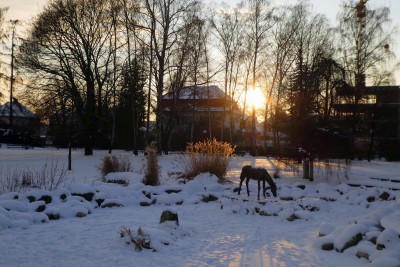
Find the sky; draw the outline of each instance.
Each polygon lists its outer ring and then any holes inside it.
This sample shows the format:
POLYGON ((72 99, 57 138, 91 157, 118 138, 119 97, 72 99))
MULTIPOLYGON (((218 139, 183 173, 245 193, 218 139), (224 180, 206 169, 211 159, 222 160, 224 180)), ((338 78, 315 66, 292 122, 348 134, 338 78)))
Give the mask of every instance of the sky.
MULTIPOLYGON (((48 0, 0 0, 0 7, 9 7, 6 17, 7 20, 11 19, 14 20, 16 19, 21 20, 26 23, 36 15, 37 15, 44 6, 48 0)), ((392 22, 392 26, 397 26, 399 30, 397 31, 392 48, 393 52, 397 55, 397 60, 400 60, 400 47, 399 43, 400 39, 400 0, 368 0, 368 5, 373 8, 385 6, 390 8, 392 22)), ((310 2, 313 6, 316 13, 321 13, 326 15, 334 26, 336 23, 336 17, 343 0, 310 0, 310 2)), ((297 0, 275 0, 275 3, 280 5, 289 4, 293 4, 297 2, 297 0)), ((236 4, 241 0, 225 0, 225 3, 232 5, 236 4)), ((400 84, 400 70, 396 76, 397 84, 400 84)), ((221 1, 205 0, 204 1, 213 3, 221 1)))
MULTIPOLYGON (((9 10, 7 16, 8 19, 15 19, 27 21, 39 12, 48 0, 1 0, 0 7, 9 7, 9 10)), ((335 21, 336 15, 343 0, 310 0, 310 2, 314 7, 315 12, 326 14, 329 19, 333 22, 335 21)), ((400 25, 400 0, 369 0, 368 4, 373 8, 381 6, 388 6, 391 10, 391 16, 394 24, 400 25)), ((278 1, 274 1, 278 4, 292 4, 298 2, 295 0, 282 0, 278 1)), ((235 5, 240 0, 225 0, 226 3, 235 5)), ((215 2, 214 0, 208 0, 208 2, 215 2)))

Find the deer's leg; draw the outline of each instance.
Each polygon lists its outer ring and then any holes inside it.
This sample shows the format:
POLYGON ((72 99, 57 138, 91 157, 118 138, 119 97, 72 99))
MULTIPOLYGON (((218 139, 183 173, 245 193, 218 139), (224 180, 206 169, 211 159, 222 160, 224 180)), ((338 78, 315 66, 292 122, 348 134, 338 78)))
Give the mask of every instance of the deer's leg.
POLYGON ((246 187, 248 196, 250 196, 249 191, 249 187, 248 186, 250 178, 247 177, 246 182, 246 187))
POLYGON ((242 184, 244 179, 240 179, 240 182, 238 191, 238 195, 240 195, 242 184))
POLYGON ((257 200, 260 200, 260 179, 258 179, 258 196, 257 200))
POLYGON ((266 188, 265 179, 263 179, 263 195, 265 199, 266 197, 266 188))

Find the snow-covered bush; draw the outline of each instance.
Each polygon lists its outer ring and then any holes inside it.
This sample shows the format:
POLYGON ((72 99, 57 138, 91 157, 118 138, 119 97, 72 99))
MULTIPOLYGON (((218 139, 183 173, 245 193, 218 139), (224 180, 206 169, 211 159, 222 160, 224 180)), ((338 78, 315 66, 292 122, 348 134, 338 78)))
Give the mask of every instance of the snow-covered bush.
POLYGON ((188 155, 186 162, 186 176, 189 178, 193 178, 199 174, 208 172, 215 175, 222 180, 226 173, 229 162, 230 157, 233 155, 235 148, 230 144, 226 142, 218 141, 214 138, 213 140, 206 140, 202 142, 193 143, 189 143, 186 148, 188 155))

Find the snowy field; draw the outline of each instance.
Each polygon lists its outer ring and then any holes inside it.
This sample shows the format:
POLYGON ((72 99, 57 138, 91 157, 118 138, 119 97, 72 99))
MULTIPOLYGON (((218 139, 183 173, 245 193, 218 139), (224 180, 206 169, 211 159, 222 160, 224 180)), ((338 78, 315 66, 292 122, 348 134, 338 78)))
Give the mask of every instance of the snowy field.
MULTIPOLYGON (((140 182, 143 177, 146 162, 143 155, 136 156, 124 151, 114 151, 113 154, 126 155, 131 159, 133 172, 129 173, 112 174, 107 178, 128 180, 129 185, 125 187, 117 184, 103 183, 98 167, 107 151, 95 151, 95 156, 85 157, 81 149, 72 153, 72 171, 68 172, 64 185, 55 191, 33 190, 17 193, 7 193, 0 195, 0 266, 213 266, 245 267, 260 266, 374 266, 385 267, 400 266, 400 190, 394 190, 400 188, 400 163, 377 161, 352 161, 350 166, 334 162, 315 166, 314 182, 302 179, 302 172, 297 165, 285 165, 271 158, 246 156, 233 158, 230 163, 226 184, 218 184, 216 177, 205 174, 200 175, 194 180, 183 184, 176 178, 184 169, 185 155, 173 154, 159 157, 161 185, 156 187, 145 186, 140 182), (239 197, 234 190, 238 185, 241 167, 248 164, 265 168, 272 174, 276 166, 280 166, 280 178, 275 179, 278 189, 278 197, 268 197, 257 202, 257 183, 250 180, 250 198, 245 193, 245 187, 239 197), (129 239, 120 237, 121 228, 130 229, 135 236, 140 226, 153 247, 137 252, 129 239), (166 210, 178 213, 179 225, 172 223, 159 224, 161 213, 166 210), (347 184, 358 185, 362 184, 368 186, 352 187, 347 184), (50 200, 42 196, 51 196, 50 200)), ((45 164, 67 168, 67 150, 45 149, 8 149, 3 145, 0 149, 0 180, 15 170, 41 170, 45 164)))

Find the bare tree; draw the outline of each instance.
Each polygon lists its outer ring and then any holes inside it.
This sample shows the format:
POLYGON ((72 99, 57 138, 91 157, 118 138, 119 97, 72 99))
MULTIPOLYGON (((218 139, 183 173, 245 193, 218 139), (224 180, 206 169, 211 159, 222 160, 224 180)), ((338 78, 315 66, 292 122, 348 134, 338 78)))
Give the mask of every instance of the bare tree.
POLYGON ((113 34, 112 23, 106 23, 111 21, 108 10, 112 3, 108 1, 90 0, 52 0, 34 21, 29 36, 21 48, 21 61, 23 65, 32 75, 50 79, 56 78, 61 81, 67 90, 68 96, 72 101, 81 122, 85 145, 85 155, 92 155, 96 137, 98 136, 99 123, 103 115, 103 109, 107 104, 108 98, 110 75, 110 63, 114 54, 109 42, 113 34))
MULTIPOLYGON (((295 130, 307 116, 321 110, 321 98, 331 101, 331 91, 327 92, 329 96, 325 98, 326 92, 326 84, 332 91, 333 74, 338 72, 332 65, 329 72, 327 64, 334 54, 333 39, 333 32, 324 16, 312 14, 311 7, 307 1, 299 1, 295 6, 283 6, 275 10, 274 18, 276 22, 271 30, 270 45, 263 59, 263 73, 267 86, 264 128, 266 138, 266 130, 269 124, 272 128, 274 149, 279 153, 281 149, 280 145, 281 131, 296 137, 295 130), (268 121, 268 111, 271 115, 268 121), (323 83, 323 74, 326 79, 323 83), (289 127, 289 122, 291 122, 291 130, 289 127), (326 82, 327 78, 332 83, 326 82)), ((296 138, 295 142, 300 142, 296 138)))
POLYGON ((312 141, 311 135, 312 129, 306 122, 310 116, 318 112, 318 100, 321 90, 324 88, 320 78, 321 69, 326 58, 332 58, 334 51, 332 44, 333 42, 333 32, 329 25, 327 18, 321 15, 312 15, 310 6, 306 4, 299 6, 300 16, 301 18, 295 45, 295 49, 296 55, 294 68, 291 74, 290 89, 287 102, 290 104, 292 142, 299 145, 306 145, 312 141))
POLYGON ((369 102, 369 96, 365 94, 366 85, 366 81, 378 83, 389 81, 395 69, 390 70, 386 68, 381 69, 377 67, 389 62, 393 55, 389 48, 392 41, 393 30, 389 26, 389 8, 384 8, 370 9, 367 4, 367 0, 362 0, 356 1, 350 0, 345 2, 339 15, 340 23, 338 29, 340 36, 340 41, 338 45, 341 54, 340 61, 345 68, 348 82, 353 86, 354 92, 348 96, 350 103, 354 103, 354 108, 352 116, 352 126, 353 134, 358 135, 370 135, 371 136, 368 154, 368 161, 371 157, 374 138, 374 129, 376 110, 372 111, 372 114, 361 114, 358 103, 369 102), (368 115, 372 117, 372 122, 370 127, 365 127, 366 124, 362 122, 361 118, 367 118, 368 115))
POLYGON ((393 54, 390 51, 390 45, 392 41, 393 29, 388 28, 390 20, 389 15, 390 10, 386 7, 380 8, 373 10, 368 8, 366 0, 355 1, 353 0, 347 0, 344 4, 339 14, 339 28, 338 26, 339 37, 337 45, 340 51, 339 62, 346 68, 346 80, 351 84, 355 86, 356 90, 353 101, 356 104, 360 102, 362 98, 367 76, 372 75, 378 70, 375 66, 388 61, 393 54))
MULTIPOLYGON (((274 8, 269 0, 245 0, 242 5, 247 11, 246 22, 247 30, 246 35, 249 39, 251 43, 251 53, 253 54, 252 79, 252 85, 253 91, 259 83, 258 81, 259 71, 259 57, 261 52, 269 45, 267 40, 268 34, 271 29, 275 23, 275 20, 273 16, 274 8)), ((256 142, 256 119, 255 108, 253 105, 252 112, 252 134, 251 143, 252 153, 255 154, 256 142)))
POLYGON ((274 146, 279 153, 280 147, 280 135, 279 135, 281 119, 279 115, 283 111, 281 102, 284 96, 285 86, 288 81, 289 72, 292 68, 295 60, 294 46, 300 25, 301 14, 298 14, 299 9, 298 5, 294 6, 289 6, 281 7, 276 13, 277 21, 272 30, 271 37, 271 50, 269 54, 269 64, 266 64, 265 76, 269 79, 269 85, 266 102, 265 112, 264 131, 266 136, 267 130, 268 112, 271 108, 271 115, 273 114, 275 118, 271 122, 274 139, 274 146), (273 105, 271 100, 275 100, 273 105))
MULTIPOLYGON (((140 24, 141 6, 141 2, 121 0, 123 8, 121 23, 123 25, 126 42, 127 63, 128 73, 137 74, 142 70, 142 63, 137 62, 140 57, 138 51, 147 45, 138 37, 138 31, 148 31, 150 27, 146 27, 140 24)), ((137 105, 132 105, 132 115, 133 137, 133 152, 136 156, 138 154, 139 118, 139 109, 137 105)), ((141 78, 135 76, 128 76, 128 88, 135 88, 141 78)), ((150 101, 151 95, 149 90, 148 97, 150 101)), ((133 104, 137 99, 131 99, 133 104)), ((145 56, 143 52, 140 52, 141 56, 145 56)), ((150 72, 152 67, 150 62, 150 72)), ((132 97, 136 96, 132 93, 132 97)), ((148 109, 148 117, 150 111, 148 109)))
POLYGON ((237 62, 241 48, 243 35, 242 32, 242 20, 239 6, 233 9, 228 8, 227 6, 222 6, 220 17, 214 18, 211 22, 215 32, 215 35, 218 41, 218 48, 224 58, 224 86, 225 98, 222 117, 221 128, 221 140, 224 140, 224 134, 226 111, 227 105, 229 104, 230 119, 229 124, 229 139, 232 143, 232 134, 233 90, 234 71, 238 63, 237 62))
POLYGON ((196 86, 205 83, 204 72, 204 59, 203 48, 205 44, 204 36, 206 22, 201 5, 196 8, 192 8, 186 12, 182 19, 185 26, 180 32, 175 46, 176 52, 170 58, 170 62, 171 66, 168 70, 169 81, 165 84, 168 91, 168 96, 175 104, 169 107, 170 111, 166 117, 164 114, 163 123, 161 128, 162 132, 164 146, 164 150, 168 151, 171 143, 172 131, 176 124, 176 120, 181 114, 186 107, 181 107, 177 104, 181 96, 181 89, 185 86, 191 86, 193 90, 193 99, 191 107, 191 126, 189 132, 189 137, 187 141, 193 141, 197 128, 195 124, 196 102, 196 86))
POLYGON ((112 72, 112 111, 111 109, 112 115, 112 126, 110 140, 109 152, 111 155, 113 149, 115 136, 116 120, 116 103, 117 99, 116 92, 118 66, 117 65, 117 46, 118 38, 117 29, 119 25, 118 15, 121 13, 123 7, 119 4, 112 6, 110 12, 111 20, 110 22, 112 26, 112 38, 110 38, 110 46, 113 49, 112 62, 113 67, 112 72))
POLYGON ((155 56, 156 62, 155 66, 156 70, 153 74, 156 86, 156 128, 158 151, 161 151, 161 146, 163 138, 161 128, 161 105, 163 93, 165 93, 165 83, 167 78, 172 77, 168 73, 169 67, 170 69, 169 61, 176 51, 175 49, 179 34, 185 27, 183 23, 183 17, 185 13, 199 4, 199 2, 195 0, 144 0, 147 17, 147 25, 150 25, 151 34, 150 34, 153 52, 155 56))

